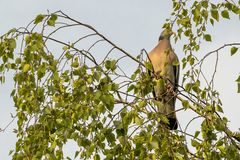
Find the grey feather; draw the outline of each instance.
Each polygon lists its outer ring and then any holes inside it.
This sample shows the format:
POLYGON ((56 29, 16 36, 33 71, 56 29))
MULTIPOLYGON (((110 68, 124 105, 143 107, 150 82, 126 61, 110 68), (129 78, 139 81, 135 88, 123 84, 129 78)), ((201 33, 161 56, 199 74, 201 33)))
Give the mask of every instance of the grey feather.
POLYGON ((159 42, 155 48, 148 54, 148 56, 153 66, 154 72, 154 79, 158 82, 156 86, 154 86, 153 90, 153 94, 154 98, 162 104, 158 109, 159 113, 167 116, 169 123, 168 125, 169 129, 177 129, 177 120, 175 112, 175 105, 176 97, 172 94, 168 92, 167 86, 170 86, 176 94, 177 90, 178 83, 179 77, 179 65, 174 65, 173 63, 179 60, 177 56, 174 52, 171 46, 170 41, 170 37, 173 33, 170 29, 165 29, 161 34, 159 38, 159 42), (159 81, 162 81, 163 79, 163 84, 159 81))

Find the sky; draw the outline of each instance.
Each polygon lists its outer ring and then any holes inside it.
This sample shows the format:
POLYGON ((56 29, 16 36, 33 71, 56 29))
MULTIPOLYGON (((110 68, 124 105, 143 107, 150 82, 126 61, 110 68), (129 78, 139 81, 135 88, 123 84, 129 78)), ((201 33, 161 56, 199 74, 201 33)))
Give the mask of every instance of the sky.
MULTIPOLYGON (((157 44, 157 40, 162 30, 161 28, 166 18, 169 18, 172 2, 168 0, 154 0, 150 1, 140 0, 123 0, 119 1, 113 0, 79 0, 57 1, 41 0, 43 1, 25 0, 20 1, 16 0, 0 0, 0 35, 15 27, 25 26, 40 13, 47 13, 47 9, 51 12, 61 10, 72 18, 91 25, 101 33, 116 44, 130 53, 134 56, 138 55, 143 48, 149 51, 157 44)), ((234 82, 239 74, 240 63, 239 62, 240 58, 239 54, 231 57, 228 48, 219 52, 219 61, 215 84, 216 88, 220 93, 223 103, 224 116, 228 117, 230 129, 236 131, 240 128, 239 124, 240 118, 240 108, 239 103, 240 99, 240 95, 236 93, 238 85, 234 82)), ((212 35, 213 43, 202 43, 202 48, 198 54, 199 57, 221 46, 226 43, 236 42, 240 42, 240 21, 232 16, 230 21, 221 21, 213 27, 209 27, 209 31, 212 35)), ((6 83, 0 86, 0 128, 4 128, 11 120, 10 112, 14 114, 14 108, 13 103, 9 95, 13 86, 10 73, 6 78, 6 83)), ((12 159, 8 155, 9 150, 14 148, 16 138, 12 131, 16 126, 16 119, 5 131, 0 133, 0 159, 12 159)), ((180 111, 177 115, 180 125, 185 126, 194 115, 189 111, 180 111)), ((210 76, 214 62, 214 55, 205 62, 204 67, 205 74, 210 76)), ((172 45, 180 59, 184 56, 181 45, 173 44, 172 45)), ((200 126, 200 121, 196 121, 190 125, 189 132, 193 131, 200 126)), ((181 108, 181 104, 177 101, 177 108, 181 108)), ((71 142, 68 148, 71 151, 71 142)), ((131 66, 129 63, 125 65, 131 66)), ((184 43, 180 41, 179 44, 184 43)))

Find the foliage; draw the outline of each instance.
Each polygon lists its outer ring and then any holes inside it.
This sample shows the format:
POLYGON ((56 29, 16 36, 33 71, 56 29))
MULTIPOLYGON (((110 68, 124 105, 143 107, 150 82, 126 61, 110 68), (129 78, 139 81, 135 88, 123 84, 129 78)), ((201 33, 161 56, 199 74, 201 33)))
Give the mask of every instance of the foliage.
MULTIPOLYGON (((199 61, 193 53, 200 49, 200 42, 203 40, 211 42, 213 37, 207 31, 207 23, 213 25, 222 19, 228 20, 233 15, 240 16, 240 5, 227 1, 215 3, 208 1, 196 1, 192 2, 184 1, 177 2, 173 0, 172 18, 167 20, 163 27, 175 27, 177 31, 176 42, 186 37, 190 42, 182 47, 186 56, 182 60, 182 68, 187 70, 183 77, 183 85, 178 85, 179 91, 177 97, 182 103, 182 109, 194 111, 199 117, 203 118, 201 129, 196 129, 195 135, 191 135, 182 130, 170 131, 163 126, 159 126, 159 121, 166 121, 166 115, 159 115, 156 110, 157 104, 151 96, 152 87, 157 83, 152 81, 145 68, 151 69, 149 62, 144 62, 145 50, 136 58, 116 45, 88 24, 84 24, 73 19, 60 11, 46 15, 40 14, 26 28, 13 29, 1 37, 0 50, 1 61, 0 66, 0 82, 5 83, 4 73, 10 70, 16 71, 13 78, 15 84, 11 94, 16 108, 17 126, 16 134, 18 139, 15 148, 11 153, 14 159, 64 159, 63 147, 69 139, 74 140, 80 148, 75 153, 75 158, 90 159, 148 159, 240 159, 240 133, 234 133, 227 128, 228 119, 219 115, 223 112, 219 94, 214 88, 214 73, 211 80, 204 86, 200 77, 204 76, 201 71, 202 64, 209 55, 216 54, 223 48, 231 46, 230 53, 234 56, 238 51, 239 43, 226 44, 214 51, 208 53, 199 61), (56 38, 64 29, 71 30, 84 28, 88 30, 87 34, 70 42, 56 38), (108 47, 105 56, 94 55, 94 49, 101 43, 105 43, 101 45, 108 47), (186 142, 186 135, 191 137, 191 146, 197 149, 195 153, 188 149, 186 142), (128 67, 124 65, 127 58, 135 67, 135 71, 128 73, 128 67), (86 47, 84 41, 91 45, 86 47), (83 43, 85 47, 80 47, 83 43)), ((240 85, 240 77, 235 81, 240 85)))

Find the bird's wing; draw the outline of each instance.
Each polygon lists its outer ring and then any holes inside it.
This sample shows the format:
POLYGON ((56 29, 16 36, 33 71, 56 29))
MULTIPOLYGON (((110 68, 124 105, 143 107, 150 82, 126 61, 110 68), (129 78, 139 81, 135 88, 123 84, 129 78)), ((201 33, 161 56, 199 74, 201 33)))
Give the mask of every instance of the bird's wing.
MULTIPOLYGON (((174 88, 173 88, 175 93, 177 93, 178 84, 179 80, 180 66, 181 65, 174 65, 173 63, 172 67, 173 65, 174 82, 171 82, 174 84, 174 88)), ((178 61, 178 59, 175 53, 173 52, 172 52, 175 58, 174 57, 174 61, 178 61)), ((175 96, 174 99, 174 103, 175 105, 176 98, 175 96)))
MULTIPOLYGON (((153 70, 152 71, 148 69, 147 68, 148 75, 152 78, 156 75, 153 74, 154 70, 153 66, 152 65, 153 70)), ((156 96, 155 90, 154 89, 154 85, 152 88, 152 93, 155 100, 156 100, 157 97, 156 96)), ((149 63, 152 63, 150 58, 148 56, 148 60, 151 62, 149 63)))
POLYGON ((179 81, 179 76, 180 66, 178 65, 173 65, 174 77, 174 91, 177 92, 178 83, 179 81))

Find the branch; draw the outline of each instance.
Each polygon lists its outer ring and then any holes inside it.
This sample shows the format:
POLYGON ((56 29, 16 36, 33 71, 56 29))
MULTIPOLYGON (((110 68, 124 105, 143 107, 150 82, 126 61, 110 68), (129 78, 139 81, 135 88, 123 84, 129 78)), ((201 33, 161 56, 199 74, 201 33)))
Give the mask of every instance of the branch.
POLYGON ((195 66, 202 62, 203 60, 204 62, 204 58, 205 59, 212 54, 219 51, 220 50, 226 47, 240 45, 240 42, 236 42, 234 43, 224 44, 224 45, 212 51, 207 53, 198 63, 193 66, 195 66))
POLYGON ((101 37, 110 44, 117 49, 123 53, 136 62, 142 65, 143 67, 144 65, 143 63, 139 61, 134 57, 126 51, 119 47, 111 41, 105 37, 105 36, 100 33, 94 28, 91 26, 87 24, 82 23, 74 19, 73 19, 61 11, 58 11, 63 15, 58 15, 59 17, 66 18, 74 22, 87 28, 93 31, 98 35, 101 37))

